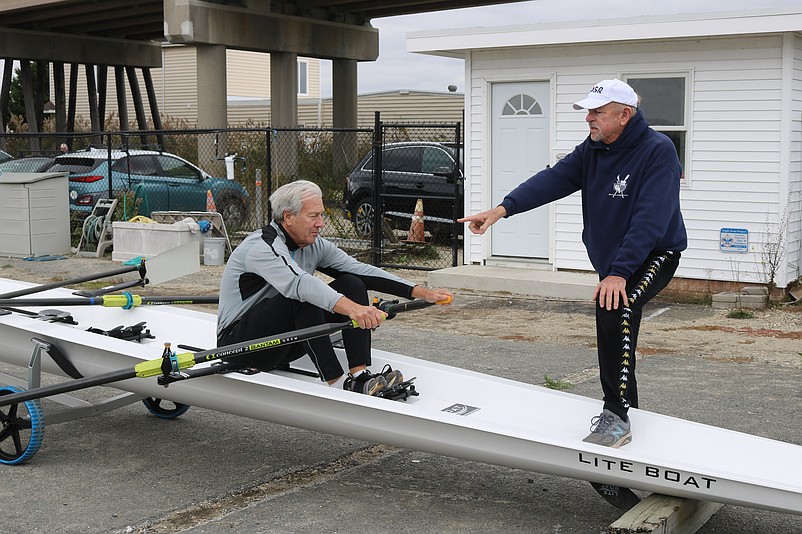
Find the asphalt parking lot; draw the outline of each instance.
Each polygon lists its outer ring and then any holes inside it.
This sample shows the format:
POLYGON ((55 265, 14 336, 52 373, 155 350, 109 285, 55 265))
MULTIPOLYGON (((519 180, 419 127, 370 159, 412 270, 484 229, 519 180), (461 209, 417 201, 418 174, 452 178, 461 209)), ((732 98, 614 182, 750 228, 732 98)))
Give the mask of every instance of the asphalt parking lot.
MULTIPOLYGON (((0 533, 185 533, 452 532, 603 533, 622 513, 602 500, 586 482, 466 461, 271 424, 197 408, 174 420, 160 420, 136 403, 102 415, 47 426, 41 450, 24 466, 0 466, 0 533)), ((802 445, 802 430, 798 424, 802 410, 802 368, 761 362, 737 362, 686 354, 657 352, 638 362, 642 408, 802 445)), ((422 314, 420 320, 392 323, 376 330, 374 346, 529 383, 542 384, 545 376, 572 381, 571 393, 597 398, 599 393, 594 348, 574 344, 467 334, 443 328, 433 332, 422 314)), ((802 532, 802 517, 726 505, 698 532, 707 534, 802 532)), ((663 304, 665 317, 709 314, 709 307, 663 304)), ((94 388, 78 394, 90 400, 109 395, 112 390, 94 388)), ((587 307, 568 304, 560 306, 574 314, 586 313, 587 307)), ((0 371, 20 375, 21 368, 0 364, 0 371)), ((472 302, 500 297, 474 294, 464 300, 472 302)), ((554 303, 529 301, 532 307, 550 306, 554 303)), ((726 447, 726 443, 705 443, 699 447, 726 447)), ((527 406, 516 409, 537 410, 549 407, 527 406)))

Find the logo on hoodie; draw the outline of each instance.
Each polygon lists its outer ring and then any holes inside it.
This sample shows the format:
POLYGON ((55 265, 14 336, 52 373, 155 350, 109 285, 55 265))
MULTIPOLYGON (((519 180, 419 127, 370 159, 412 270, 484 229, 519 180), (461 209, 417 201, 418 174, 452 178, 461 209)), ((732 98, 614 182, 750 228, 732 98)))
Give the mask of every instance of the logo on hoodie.
POLYGON ((626 175, 625 178, 621 179, 619 174, 614 182, 613 187, 614 192, 609 194, 612 198, 619 197, 623 198, 627 196, 624 192, 627 186, 627 182, 630 175, 626 175))

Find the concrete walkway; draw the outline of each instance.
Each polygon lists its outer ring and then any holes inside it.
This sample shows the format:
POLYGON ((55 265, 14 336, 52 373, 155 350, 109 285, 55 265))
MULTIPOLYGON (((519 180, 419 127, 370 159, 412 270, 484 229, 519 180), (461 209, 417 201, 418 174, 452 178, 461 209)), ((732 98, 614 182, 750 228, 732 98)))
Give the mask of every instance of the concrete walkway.
POLYGON ((438 287, 496 292, 506 292, 514 294, 571 300, 591 300, 598 278, 595 273, 577 272, 481 265, 464 265, 431 272, 428 275, 428 284, 433 287, 438 287))

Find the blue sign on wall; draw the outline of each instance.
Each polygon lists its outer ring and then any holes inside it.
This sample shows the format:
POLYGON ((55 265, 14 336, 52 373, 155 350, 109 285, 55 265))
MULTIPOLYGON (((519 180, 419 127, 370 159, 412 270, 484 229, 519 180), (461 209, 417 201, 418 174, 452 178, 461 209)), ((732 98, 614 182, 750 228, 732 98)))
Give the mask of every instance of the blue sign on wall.
POLYGON ((720 250, 723 252, 740 253, 744 253, 748 251, 748 230, 740 228, 722 228, 720 232, 720 250))

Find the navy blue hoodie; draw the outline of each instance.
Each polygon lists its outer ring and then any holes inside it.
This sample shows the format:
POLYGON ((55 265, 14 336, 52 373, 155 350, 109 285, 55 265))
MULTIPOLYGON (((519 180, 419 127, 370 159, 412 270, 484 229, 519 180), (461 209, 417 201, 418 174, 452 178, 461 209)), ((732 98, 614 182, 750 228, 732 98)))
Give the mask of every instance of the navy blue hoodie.
POLYGON ((554 166, 539 172, 525 181, 507 195, 502 202, 508 217, 546 204, 581 190, 584 227, 582 237, 592 265, 602 278, 612 274, 628 280, 653 252, 681 252, 687 247, 687 236, 679 205, 681 167, 674 145, 668 137, 651 129, 641 112, 637 112, 626 126, 619 138, 609 145, 588 138, 554 166))

